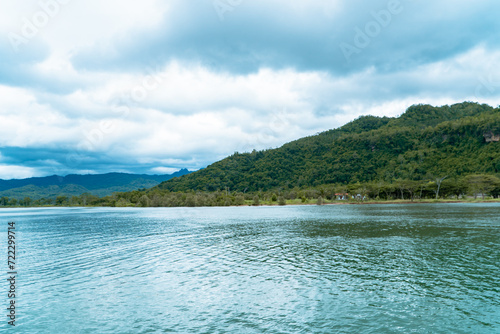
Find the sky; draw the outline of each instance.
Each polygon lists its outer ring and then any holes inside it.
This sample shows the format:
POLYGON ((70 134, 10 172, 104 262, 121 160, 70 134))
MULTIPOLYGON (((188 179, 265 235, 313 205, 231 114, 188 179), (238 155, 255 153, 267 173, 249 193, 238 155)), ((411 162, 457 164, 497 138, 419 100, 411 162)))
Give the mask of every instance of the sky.
POLYGON ((0 178, 6 179, 38 176, 116 172, 155 174, 171 173, 182 168, 197 170, 234 153, 278 147, 289 141, 338 127, 362 115, 398 116, 413 104, 441 105, 472 101, 498 107, 500 99, 500 2, 455 0, 348 0, 105 0, 0 0, 0 178))

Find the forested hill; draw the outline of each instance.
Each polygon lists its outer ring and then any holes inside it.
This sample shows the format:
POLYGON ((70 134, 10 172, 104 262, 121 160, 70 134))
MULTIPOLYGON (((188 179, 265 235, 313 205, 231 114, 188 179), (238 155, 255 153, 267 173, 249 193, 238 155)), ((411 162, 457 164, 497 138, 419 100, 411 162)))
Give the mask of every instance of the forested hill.
POLYGON ((339 128, 291 142, 279 148, 242 154, 236 153, 199 171, 163 182, 157 187, 172 191, 184 191, 193 190, 214 191, 228 188, 232 191, 253 191, 327 184, 345 184, 380 180, 391 182, 398 179, 413 180, 423 180, 440 176, 459 177, 471 174, 500 174, 500 110, 486 105, 465 102, 449 106, 435 107, 428 105, 413 105, 398 118, 363 116, 339 128))
POLYGON ((190 173, 186 168, 172 174, 156 175, 117 173, 83 175, 73 174, 65 176, 57 176, 37 177, 22 179, 0 180, 0 196, 21 199, 28 197, 32 199, 37 199, 45 197, 50 198, 55 198, 58 196, 76 196, 84 193, 88 193, 99 196, 105 196, 117 191, 128 191, 152 187, 163 181, 190 173))

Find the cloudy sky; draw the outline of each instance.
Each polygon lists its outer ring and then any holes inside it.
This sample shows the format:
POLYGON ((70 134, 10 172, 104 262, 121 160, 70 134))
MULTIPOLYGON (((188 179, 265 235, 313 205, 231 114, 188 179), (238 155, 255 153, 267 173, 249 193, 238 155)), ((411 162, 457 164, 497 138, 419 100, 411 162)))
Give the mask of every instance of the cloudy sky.
POLYGON ((498 107, 500 99, 500 1, 430 0, 158 0, 0 0, 0 179, 75 173, 97 173, 113 171, 155 174, 171 172, 180 168, 199 169, 232 153, 277 147, 288 141, 336 127, 365 114, 397 116, 414 103, 440 105, 466 101, 476 101, 498 107))

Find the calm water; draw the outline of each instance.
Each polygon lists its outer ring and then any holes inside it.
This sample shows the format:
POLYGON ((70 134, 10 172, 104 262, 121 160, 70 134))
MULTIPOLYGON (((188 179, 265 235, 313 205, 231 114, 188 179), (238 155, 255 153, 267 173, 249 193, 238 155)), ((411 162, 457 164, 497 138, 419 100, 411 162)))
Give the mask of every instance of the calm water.
MULTIPOLYGON (((15 220, 17 224, 18 259, 17 310, 19 316, 15 332, 28 333, 500 333, 500 204, 428 204, 424 205, 308 206, 282 207, 106 209, 95 208, 0 209, 2 248, 6 249, 7 220, 15 220)), ((7 283, 2 279, 2 308, 5 312, 7 283)), ((0 331, 7 331, 6 317, 2 317, 0 331)), ((2 274, 6 276, 6 261, 2 260, 2 274)))

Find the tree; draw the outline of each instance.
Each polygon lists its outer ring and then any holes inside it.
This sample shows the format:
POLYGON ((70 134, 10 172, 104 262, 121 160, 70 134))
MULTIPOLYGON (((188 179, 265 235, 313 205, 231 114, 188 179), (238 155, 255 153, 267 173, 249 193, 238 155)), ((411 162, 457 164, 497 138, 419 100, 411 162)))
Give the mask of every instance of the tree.
POLYGON ((73 205, 80 205, 80 198, 76 196, 72 196, 70 200, 70 204, 73 205))
POLYGON ((151 201, 151 206, 154 207, 161 207, 162 205, 162 199, 159 194, 155 194, 157 193, 153 194, 151 201))
POLYGON ((396 186, 400 191, 401 195, 401 199, 404 200, 404 191, 406 188, 406 184, 405 180, 399 179, 397 180, 396 181, 396 186))
POLYGON ((142 195, 139 200, 137 204, 138 206, 145 207, 149 207, 151 202, 148 196, 146 195, 142 195))
POLYGON ((408 179, 405 183, 406 189, 409 193, 410 195, 411 201, 413 201, 415 196, 415 192, 419 185, 418 182, 409 180, 408 179))
POLYGON ((252 205, 257 206, 261 205, 260 204, 260 200, 258 195, 255 195, 253 199, 253 201, 252 205))
POLYGON ((116 207, 125 207, 130 206, 130 202, 126 199, 124 198, 120 198, 115 204, 116 207))
POLYGON ((89 193, 84 193, 80 195, 82 205, 85 206, 89 205, 91 200, 93 196, 89 193))
POLYGON ((279 196, 278 199, 278 205, 284 206, 285 204, 286 206, 286 201, 284 197, 285 196, 279 196))
POLYGON ((240 206, 245 204, 245 200, 244 196, 240 194, 235 197, 235 205, 236 205, 240 206))
POLYGON ((426 183, 422 181, 420 181, 419 184, 420 193, 419 198, 421 200, 423 195, 423 191, 426 186, 426 183))
POLYGON ((7 197, 1 197, 0 200, 0 205, 3 206, 7 206, 9 202, 9 198, 7 197))
POLYGON ((64 206, 68 199, 68 197, 66 196, 58 196, 56 199, 56 205, 59 206, 64 206))
POLYGON ((32 202, 32 199, 29 197, 24 197, 24 199, 22 201, 22 205, 28 207, 26 206, 30 206, 32 202))
POLYGON ((441 178, 436 178, 437 189, 436 194, 436 199, 438 199, 440 188, 443 181, 443 180, 447 178, 449 176, 445 176, 441 178))
POLYGON ((490 193, 491 193, 491 195, 495 198, 499 198, 500 196, 500 180, 499 178, 499 182, 497 182, 494 188, 495 189, 492 189, 490 193))
POLYGON ((395 190, 394 185, 393 185, 389 183, 385 183, 381 188, 385 195, 385 199, 388 200, 393 197, 393 194, 395 190))
POLYGON ((445 196, 449 196, 451 195, 456 196, 457 199, 459 199, 461 195, 462 195, 467 192, 467 188, 465 184, 462 179, 458 179, 454 178, 456 179, 449 179, 445 180, 442 184, 440 193, 441 193, 445 196))
POLYGON ((185 201, 185 205, 189 207, 194 207, 196 206, 196 202, 195 197, 193 194, 188 194, 186 197, 185 201))
POLYGON ((470 175, 465 178, 465 182, 469 185, 469 189, 471 193, 473 193, 475 200, 477 197, 477 195, 481 194, 484 200, 485 194, 492 192, 495 188, 500 186, 500 181, 497 177, 490 175, 478 174, 480 175, 470 175))

